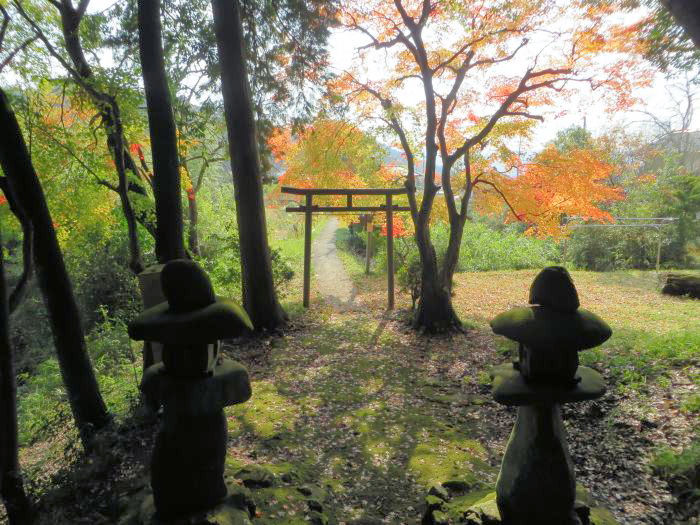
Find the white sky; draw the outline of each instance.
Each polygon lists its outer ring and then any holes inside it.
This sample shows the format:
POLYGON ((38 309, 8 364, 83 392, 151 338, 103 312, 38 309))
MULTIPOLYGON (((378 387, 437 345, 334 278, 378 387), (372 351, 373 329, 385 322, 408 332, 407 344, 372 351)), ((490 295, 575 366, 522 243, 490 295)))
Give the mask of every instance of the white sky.
MULTIPOLYGON (((662 120, 670 119, 679 110, 669 93, 669 89, 678 96, 678 92, 672 87, 684 84, 684 76, 668 79, 662 73, 656 73, 650 87, 636 90, 633 94, 643 102, 629 111, 622 111, 611 115, 599 99, 600 95, 595 92, 590 92, 574 96, 568 100, 565 116, 547 118, 536 126, 532 147, 537 149, 554 138, 557 132, 576 125, 583 126, 585 121, 586 128, 595 135, 599 135, 612 128, 621 127, 642 131, 649 126, 650 118, 639 111, 648 111, 662 120)), ((352 69, 359 59, 356 54, 356 48, 369 42, 367 37, 354 32, 344 31, 334 31, 330 40, 331 63, 335 72, 352 69)), ((424 94, 421 86, 417 82, 411 86, 407 84, 405 89, 401 94, 401 102, 413 101, 417 104, 424 101, 424 94)), ((698 87, 694 106, 695 110, 691 130, 700 130, 700 87, 698 87)), ((366 72, 370 78, 376 73, 380 78, 383 74, 381 63, 374 63, 366 72)))

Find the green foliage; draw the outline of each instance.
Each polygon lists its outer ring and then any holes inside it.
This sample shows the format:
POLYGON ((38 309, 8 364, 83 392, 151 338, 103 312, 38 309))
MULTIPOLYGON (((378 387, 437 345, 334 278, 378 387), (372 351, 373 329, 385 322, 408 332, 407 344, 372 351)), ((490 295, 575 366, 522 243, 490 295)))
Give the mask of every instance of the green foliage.
POLYGON ((683 506, 691 511, 697 509, 700 502, 700 439, 696 433, 694 440, 679 453, 667 447, 661 448, 652 460, 651 465, 658 474, 667 481, 678 498, 683 502, 683 506))
MULTIPOLYGON (((65 259, 72 281, 84 324, 88 330, 105 316, 118 318, 126 323, 142 310, 140 294, 137 279, 127 267, 128 256, 125 230, 119 228, 111 239, 93 238, 92 249, 80 251, 70 250, 66 252, 65 259)), ((92 239, 86 239, 87 243, 92 239)))
POLYGON ((610 213, 617 217, 670 217, 676 219, 673 223, 660 228, 628 227, 587 227, 574 229, 566 243, 566 259, 576 268, 598 271, 608 271, 624 269, 649 269, 655 267, 659 240, 661 240, 661 267, 691 267, 699 263, 692 256, 693 250, 697 250, 700 237, 700 224, 694 216, 700 206, 700 178, 690 172, 691 159, 672 151, 672 147, 660 145, 664 148, 660 151, 655 150, 646 156, 635 153, 638 158, 635 163, 644 162, 641 166, 619 174, 626 193, 626 199, 611 206, 610 213))
POLYGON ((700 394, 690 394, 681 404, 681 411, 690 414, 696 414, 700 413, 700 394))
MULTIPOLYGON (((523 235, 518 229, 519 225, 508 226, 502 230, 495 230, 482 223, 476 222, 466 224, 461 246, 458 271, 514 270, 532 268, 540 268, 560 260, 559 246, 554 242, 523 235)), ((445 247, 448 239, 445 235, 445 247)))
MULTIPOLYGON (((222 225, 219 233, 211 233, 207 241, 206 249, 201 251, 206 255, 197 260, 207 272, 211 279, 217 294, 239 300, 242 295, 242 281, 240 261, 240 245, 237 226, 235 222, 229 222, 222 225)), ((294 271, 286 257, 284 257, 279 249, 271 248, 270 253, 274 283, 279 294, 283 295, 285 291, 284 285, 293 279, 294 271)))
MULTIPOLYGON (((666 227, 660 232, 651 229, 620 227, 577 228, 565 242, 565 258, 575 268, 596 271, 610 271, 628 269, 650 269, 655 268, 659 234, 664 235, 666 227)), ((664 255, 663 245, 668 246, 668 240, 662 242, 662 255, 664 255)))
MULTIPOLYGON (((101 309, 103 320, 88 335, 86 339, 88 349, 104 399, 110 411, 117 416, 125 415, 138 399, 138 365, 123 321, 108 317, 106 310, 101 309)), ((51 357, 38 364, 31 374, 26 372, 18 374, 18 413, 20 446, 25 446, 49 436, 54 432, 63 430, 63 423, 69 420, 69 405, 56 358, 51 357)))

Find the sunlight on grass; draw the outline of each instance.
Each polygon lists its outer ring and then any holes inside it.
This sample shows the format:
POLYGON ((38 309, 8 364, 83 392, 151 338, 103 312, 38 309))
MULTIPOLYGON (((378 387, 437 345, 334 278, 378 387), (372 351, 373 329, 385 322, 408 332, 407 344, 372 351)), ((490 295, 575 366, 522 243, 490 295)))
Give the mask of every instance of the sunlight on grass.
MULTIPOLYGON (((258 436, 264 439, 268 439, 286 431, 291 431, 299 414, 298 407, 279 394, 276 388, 270 381, 252 381, 253 395, 249 402, 226 408, 227 416, 237 418, 244 427, 249 427, 258 436)), ((230 431, 234 434, 239 426, 235 422, 231 427, 230 431)))
POLYGON ((476 482, 480 477, 475 470, 475 465, 481 469, 487 466, 483 460, 486 456, 485 448, 477 441, 455 432, 441 436, 436 436, 425 428, 418 436, 419 442, 416 446, 409 461, 409 467, 416 472, 419 482, 426 486, 430 486, 447 480, 458 479, 468 482, 476 482))

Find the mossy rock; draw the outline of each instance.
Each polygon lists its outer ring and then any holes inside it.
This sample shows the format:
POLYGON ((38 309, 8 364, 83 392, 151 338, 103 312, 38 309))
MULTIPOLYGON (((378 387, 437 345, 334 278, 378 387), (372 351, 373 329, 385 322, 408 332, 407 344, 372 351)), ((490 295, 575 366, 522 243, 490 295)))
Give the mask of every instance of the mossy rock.
POLYGON ((501 520, 500 513, 497 506, 496 497, 496 492, 491 492, 485 496, 468 508, 466 512, 462 515, 462 519, 469 525, 501 525, 501 520))
MULTIPOLYGON (((209 525, 251 525, 251 518, 254 514, 255 507, 249 493, 243 487, 233 486, 227 486, 228 495, 222 502, 213 508, 182 517, 177 520, 177 525, 197 525, 205 523, 209 525)), ((167 525, 157 518, 152 490, 149 486, 131 497, 128 507, 118 522, 119 525, 167 525)))
POLYGON ((275 475, 269 470, 263 467, 256 465, 248 465, 238 470, 234 475, 234 477, 240 480, 247 488, 261 488, 272 487, 275 482, 275 475))

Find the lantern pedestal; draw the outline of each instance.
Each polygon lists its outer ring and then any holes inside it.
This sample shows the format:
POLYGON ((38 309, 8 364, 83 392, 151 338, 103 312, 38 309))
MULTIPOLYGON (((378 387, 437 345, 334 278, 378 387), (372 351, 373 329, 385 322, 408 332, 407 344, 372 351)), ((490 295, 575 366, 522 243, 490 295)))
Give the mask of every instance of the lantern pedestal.
POLYGON ((216 505, 227 494, 223 476, 227 441, 227 425, 223 407, 247 401, 251 395, 251 387, 246 369, 234 361, 220 359, 211 376, 179 377, 169 374, 163 362, 149 367, 142 383, 142 390, 152 398, 159 399, 164 405, 163 421, 155 442, 151 464, 151 481, 155 505, 161 518, 166 519, 187 514, 216 505))

